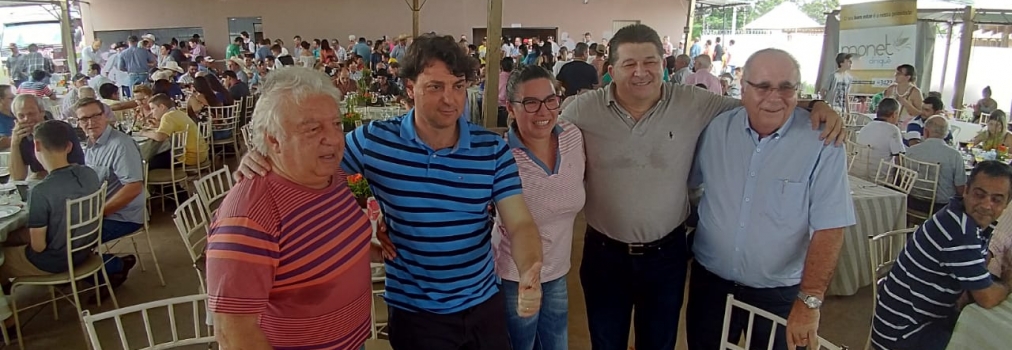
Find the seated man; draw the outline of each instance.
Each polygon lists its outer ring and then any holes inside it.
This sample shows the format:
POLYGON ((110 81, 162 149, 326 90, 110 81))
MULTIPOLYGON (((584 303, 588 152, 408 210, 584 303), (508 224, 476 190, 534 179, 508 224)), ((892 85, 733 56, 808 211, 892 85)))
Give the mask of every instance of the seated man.
POLYGON ((49 74, 45 71, 41 70, 32 71, 29 81, 21 84, 17 90, 17 94, 27 94, 55 99, 56 95, 54 91, 49 88, 49 74))
MULTIPOLYGON (((922 109, 919 115, 917 116, 908 123, 906 132, 904 135, 904 144, 908 146, 912 146, 917 144, 923 140, 922 135, 925 121, 934 116, 944 116, 944 105, 940 98, 932 96, 923 99, 922 109)), ((942 139, 947 143, 951 142, 952 138, 951 132, 947 131, 945 136, 942 139)))
MULTIPOLYGON (((107 182, 107 197, 104 211, 102 242, 109 242, 137 231, 142 228, 145 219, 144 215, 145 199, 143 195, 143 166, 139 148, 131 137, 111 127, 104 115, 101 101, 92 99, 81 99, 75 107, 79 125, 88 137, 88 146, 85 153, 86 165, 94 169, 100 179, 107 182)), ((129 271, 136 262, 136 257, 131 254, 121 259, 111 256, 104 257, 111 282, 115 288, 124 282, 129 271)))
MULTIPOLYGON (((41 99, 33 95, 24 94, 16 96, 11 104, 13 112, 16 118, 16 123, 11 138, 12 147, 18 147, 17 151, 10 153, 9 168, 11 180, 21 181, 29 178, 39 180, 47 176, 46 168, 36 159, 35 145, 32 135, 35 126, 45 120, 45 113, 41 99)), ((72 149, 67 158, 68 163, 84 165, 85 161, 84 153, 77 137, 73 135, 72 142, 72 149)))
MULTIPOLYGON (((685 319, 688 348, 693 349, 719 349, 724 314, 718 311, 725 305, 727 294, 735 294, 738 299, 789 320, 786 328, 776 327, 774 349, 785 349, 809 345, 807 335, 818 330, 819 311, 834 270, 844 238, 843 230, 856 222, 846 174, 846 157, 843 148, 825 144, 819 139, 820 131, 811 129, 809 112, 798 108, 796 89, 800 84, 800 66, 790 54, 778 49, 764 49, 748 58, 745 69, 750 84, 743 89, 742 106, 716 116, 700 137, 690 186, 702 185, 704 189, 698 210, 699 221, 692 250, 696 258, 693 264, 685 319)), ((768 344, 772 323, 757 321, 747 330, 747 321, 736 317, 728 331, 730 341, 736 344, 743 332, 751 335, 751 348, 768 344)))
MULTIPOLYGON (((959 151, 945 143, 943 139, 949 132, 947 119, 942 116, 933 116, 923 123, 923 141, 907 149, 906 157, 921 162, 939 164, 938 182, 935 197, 934 212, 940 211, 951 198, 964 192, 964 187, 967 181, 964 160, 959 151)), ((930 197, 930 193, 922 193, 916 188, 908 199, 908 208, 930 215, 931 203, 914 197, 930 197)), ((919 174, 920 179, 926 178, 927 174, 919 174)))
MULTIPOLYGON (((69 163, 67 159, 76 141, 71 127, 63 121, 49 120, 36 125, 33 140, 38 151, 39 159, 49 174, 31 189, 28 201, 28 229, 12 235, 6 243, 16 245, 3 248, 5 260, 0 267, 0 284, 9 284, 9 278, 45 275, 66 272, 68 268, 67 255, 67 239, 66 204, 67 200, 76 199, 92 194, 101 187, 101 182, 93 170, 83 165, 69 163)), ((84 261, 93 252, 83 250, 75 253, 73 259, 75 265, 84 261)), ((75 229, 74 236, 77 237, 86 232, 86 227, 75 229)))
POLYGON ((243 98, 250 95, 249 87, 246 82, 241 81, 237 76, 236 72, 228 70, 222 73, 222 76, 225 81, 225 86, 228 90, 231 96, 235 101, 239 101, 243 98))
POLYGON ((101 102, 109 107, 113 112, 116 121, 120 121, 124 120, 126 112, 137 106, 131 101, 125 102, 121 101, 121 89, 113 84, 103 84, 98 91, 101 102))
POLYGON ((874 180, 881 160, 891 161, 893 157, 905 152, 905 147, 902 142, 902 137, 897 123, 899 119, 899 103, 895 99, 887 98, 880 103, 874 120, 861 128, 857 137, 857 144, 872 146, 870 154, 861 153, 854 160, 855 164, 851 168, 851 174, 869 180, 874 180))
POLYGON ((13 111, 11 109, 11 104, 15 96, 15 94, 10 85, 0 84, 0 149, 6 149, 10 147, 12 134, 16 121, 13 111))
MULTIPOLYGON (((175 109, 175 102, 165 94, 157 94, 149 99, 148 103, 154 118, 159 120, 158 129, 154 131, 144 131, 139 134, 158 142, 163 142, 169 139, 173 133, 187 132, 185 143, 186 152, 183 156, 183 163, 195 166, 206 161, 208 156, 208 149, 205 140, 199 136, 198 126, 185 112, 175 109)), ((171 149, 153 156, 149 162, 149 168, 156 169, 167 169, 172 167, 171 149)))
POLYGON ((958 317, 958 303, 961 298, 971 297, 979 306, 989 309, 1001 304, 1009 295, 1009 283, 1012 279, 1009 259, 1003 261, 1005 268, 1000 280, 993 278, 987 268, 988 245, 996 221, 1012 198, 1012 166, 996 161, 983 161, 974 168, 962 197, 954 197, 944 209, 925 222, 913 235, 880 286, 872 327, 872 344, 877 349, 899 349, 940 350, 946 348, 958 317))

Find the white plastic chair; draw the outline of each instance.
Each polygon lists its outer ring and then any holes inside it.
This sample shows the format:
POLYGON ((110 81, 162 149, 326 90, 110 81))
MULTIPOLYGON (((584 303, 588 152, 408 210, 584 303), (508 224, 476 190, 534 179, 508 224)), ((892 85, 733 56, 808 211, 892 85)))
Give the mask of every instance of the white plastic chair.
MULTIPOLYGON (((868 237, 870 264, 872 280, 872 312, 873 316, 877 301, 878 283, 886 277, 901 252, 905 248, 908 238, 919 228, 915 226, 916 227, 891 231, 868 237)), ((871 350, 870 335, 865 348, 871 350)))
POLYGON ((940 163, 933 163, 923 162, 910 158, 905 155, 900 155, 899 160, 900 165, 917 172, 918 176, 914 180, 910 197, 930 204, 927 212, 923 212, 912 209, 908 207, 908 216, 912 217, 922 222, 931 217, 934 212, 936 204, 937 191, 939 179, 940 163))
MULTIPOLYGON (((767 350, 773 350, 776 331, 778 325, 786 327, 786 320, 781 317, 751 305, 735 299, 732 294, 728 294, 725 308, 720 350, 744 350, 749 349, 752 337, 751 329, 757 316, 774 322, 770 332, 769 341, 766 347, 767 350), (728 334, 732 317, 731 317, 734 307, 748 312, 748 325, 745 331, 745 347, 730 343, 728 339, 728 334)), ((843 346, 838 346, 830 342, 819 336, 818 338, 820 349, 811 349, 814 350, 826 349, 833 350, 846 350, 850 348, 843 346)))
POLYGON ((207 241, 210 223, 207 218, 205 210, 199 196, 194 196, 181 204, 175 211, 173 215, 173 220, 182 239, 191 260, 197 273, 201 292, 206 292, 205 279, 203 274, 202 259, 203 254, 207 241))
POLYGON ((371 271, 384 271, 384 274, 379 274, 373 273, 372 278, 372 297, 371 318, 372 322, 371 333, 371 339, 378 339, 378 336, 382 333, 384 328, 388 325, 388 321, 386 317, 387 313, 380 313, 378 307, 379 303, 384 301, 382 299, 385 292, 385 285, 386 277, 384 269, 384 264, 380 263, 371 263, 371 271), (377 317, 383 316, 382 320, 377 317))
POLYGON ((185 190, 187 181, 190 177, 187 172, 188 167, 183 160, 183 156, 185 153, 185 144, 187 137, 187 132, 175 132, 170 137, 171 167, 168 169, 155 169, 148 171, 148 185, 160 187, 160 194, 156 196, 150 196, 149 201, 160 197, 163 211, 165 210, 165 199, 170 197, 177 206, 180 202, 178 198, 178 192, 185 190))
POLYGON ((49 287, 50 296, 48 300, 25 307, 18 307, 17 298, 10 298, 11 306, 14 317, 19 347, 23 350, 24 346, 19 313, 24 310, 52 303, 54 319, 58 318, 57 301, 61 299, 66 300, 74 305, 79 315, 82 311, 80 293, 95 290, 99 306, 101 306, 101 294, 98 290, 103 286, 107 287, 114 307, 119 307, 101 256, 93 253, 84 261, 74 266, 73 261, 74 253, 96 249, 102 245, 101 237, 103 216, 102 214, 106 199, 106 182, 97 191, 85 197, 67 200, 66 205, 66 248, 68 271, 63 273, 40 276, 20 277, 12 279, 11 295, 15 295, 19 287, 29 285, 49 287), (93 287, 79 289, 76 282, 93 277, 93 287), (68 296, 54 287, 68 283, 72 291, 68 296))
POLYGON ((165 349, 185 347, 203 344, 211 345, 215 343, 215 339, 212 329, 200 323, 200 312, 202 308, 206 311, 207 294, 199 294, 155 301, 131 306, 94 315, 87 311, 82 312, 82 319, 85 324, 89 343, 93 350, 102 350, 103 348, 95 327, 96 323, 110 319, 114 319, 120 344, 111 348, 128 350, 133 349, 165 349), (167 308, 167 316, 171 333, 171 340, 158 343, 155 339, 151 321, 151 310, 167 308), (123 315, 140 313, 142 317, 147 347, 131 347, 127 339, 127 330, 125 324, 133 328, 139 326, 139 322, 124 322, 123 315), (177 308, 184 310, 188 309, 192 311, 193 334, 181 335, 175 313, 177 308), (201 328, 207 330, 202 332, 201 328))
POLYGON ((206 176, 194 181, 195 187, 203 205, 208 218, 212 218, 215 211, 220 204, 220 202, 228 193, 234 184, 230 170, 227 164, 223 168, 213 172, 206 176))
MULTIPOLYGON (((166 285, 151 238, 149 224, 150 220, 149 205, 143 206, 143 216, 144 220, 142 228, 135 232, 108 242, 104 243, 102 252, 109 252, 121 242, 129 239, 134 250, 134 254, 138 256, 138 262, 141 268, 142 272, 147 271, 143 259, 139 258, 140 252, 135 238, 143 234, 146 241, 162 286, 166 285)), ((147 189, 148 162, 142 159, 144 179, 144 190, 147 189)), ((146 190, 140 194, 147 197, 146 190)))
POLYGON ((895 163, 884 159, 879 162, 879 166, 873 181, 877 184, 903 193, 909 195, 919 174, 915 171, 895 163))

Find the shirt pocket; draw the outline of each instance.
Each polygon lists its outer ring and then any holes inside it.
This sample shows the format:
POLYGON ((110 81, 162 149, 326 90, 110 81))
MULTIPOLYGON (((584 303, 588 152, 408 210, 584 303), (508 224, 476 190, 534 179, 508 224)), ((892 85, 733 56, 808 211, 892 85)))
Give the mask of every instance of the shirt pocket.
POLYGON ((778 223, 788 223, 797 217, 806 213, 808 187, 808 183, 804 181, 798 181, 791 179, 779 179, 776 184, 769 189, 768 204, 771 219, 778 223))

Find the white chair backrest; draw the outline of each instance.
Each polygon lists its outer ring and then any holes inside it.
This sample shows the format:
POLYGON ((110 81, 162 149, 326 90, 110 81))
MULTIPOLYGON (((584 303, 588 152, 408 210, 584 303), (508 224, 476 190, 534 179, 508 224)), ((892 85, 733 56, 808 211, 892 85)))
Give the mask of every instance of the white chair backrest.
POLYGON ((896 190, 905 194, 909 195, 916 179, 919 174, 915 171, 890 161, 884 159, 880 161, 878 169, 875 175, 874 182, 879 185, 896 190))
POLYGON ((209 107, 211 125, 215 131, 228 130, 235 130, 241 113, 241 105, 237 103, 229 106, 213 107, 209 107))
POLYGON ((241 126, 241 131, 244 142, 246 143, 247 149, 252 149, 252 142, 251 138, 252 132, 252 124, 247 124, 242 127, 241 126))
POLYGON ((848 162, 848 174, 869 180, 873 179, 874 174, 877 164, 872 162, 872 146, 847 140, 845 143, 848 162))
POLYGON ((91 348, 95 350, 103 350, 95 325, 97 322, 113 319, 118 333, 119 345, 109 347, 116 349, 164 349, 186 347, 202 344, 215 344, 215 338, 210 329, 203 324, 204 317, 200 313, 207 313, 206 303, 208 298, 206 294, 193 295, 166 299, 130 306, 93 315, 88 310, 82 311, 82 318, 86 328, 91 348), (139 322, 124 321, 124 315, 140 313, 143 323, 146 339, 146 346, 138 347, 131 347, 127 340, 128 331, 124 325, 129 324, 131 329, 139 326, 139 322), (152 314, 162 314, 162 311, 150 312, 159 309, 167 309, 166 315, 171 333, 171 340, 159 342, 155 340, 155 329, 164 330, 165 325, 161 324, 153 329, 152 320, 152 314), (185 330, 192 321, 193 334, 188 331, 180 332, 179 322, 185 330), (176 310, 193 314, 177 319, 176 310))
MULTIPOLYGON (((772 321, 775 327, 771 327, 769 341, 765 349, 772 350, 774 345, 775 335, 776 330, 781 326, 786 327, 786 319, 738 300, 736 300, 732 294, 728 294, 725 308, 720 350, 725 350, 729 349, 738 350, 753 349, 750 345, 753 333, 746 330, 745 343, 745 347, 730 343, 728 339, 728 333, 732 317, 732 311, 736 308, 746 311, 748 314, 748 329, 751 329, 756 317, 761 317, 766 319, 772 321)), ((819 349, 811 349, 814 350, 826 349, 833 350, 846 350, 847 347, 838 346, 830 342, 819 336, 819 349)))
POLYGON ((185 201, 174 211, 173 220, 184 242, 192 262, 196 263, 206 246, 210 224, 199 196, 195 196, 185 201))
POLYGON ((66 252, 69 272, 72 280, 74 280, 75 270, 73 266, 73 255, 80 251, 93 249, 101 245, 101 237, 104 205, 105 207, 107 183, 103 182, 99 189, 94 193, 80 198, 67 200, 65 210, 67 226, 66 236, 67 247, 66 252))
POLYGON ((255 106, 256 100, 253 95, 249 95, 243 98, 244 113, 244 117, 247 121, 251 117, 255 106))
POLYGON ((198 123, 198 131, 201 139, 203 139, 205 143, 205 149, 210 142, 211 142, 213 133, 212 132, 212 126, 210 121, 204 121, 198 123))
POLYGON ((887 274, 904 248, 909 236, 918 229, 916 227, 891 231, 868 237, 869 251, 873 292, 872 300, 874 305, 876 298, 878 281, 887 274))
POLYGON ((874 119, 866 115, 859 113, 850 113, 848 118, 850 122, 849 125, 856 126, 863 126, 868 124, 874 119))
POLYGON ((899 157, 899 164, 916 172, 918 176, 915 178, 910 196, 916 198, 921 199, 930 203, 934 203, 936 198, 939 179, 940 163, 932 163, 924 162, 909 158, 904 154, 899 157))
POLYGON ((225 197, 234 184, 230 170, 227 164, 224 167, 206 176, 194 181, 198 195, 207 209, 207 214, 211 215, 213 208, 217 208, 218 202, 225 197))

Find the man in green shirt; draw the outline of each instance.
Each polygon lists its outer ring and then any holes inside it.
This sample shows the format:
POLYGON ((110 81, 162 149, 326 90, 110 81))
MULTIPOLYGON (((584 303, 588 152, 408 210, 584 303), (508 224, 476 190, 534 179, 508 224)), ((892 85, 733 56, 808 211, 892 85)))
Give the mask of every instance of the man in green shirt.
POLYGON ((228 46, 226 52, 225 59, 228 60, 233 57, 237 57, 242 58, 241 54, 242 52, 242 47, 244 44, 244 40, 240 35, 234 39, 233 43, 228 46))

